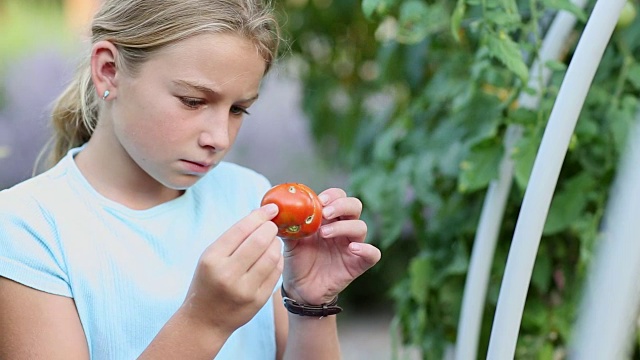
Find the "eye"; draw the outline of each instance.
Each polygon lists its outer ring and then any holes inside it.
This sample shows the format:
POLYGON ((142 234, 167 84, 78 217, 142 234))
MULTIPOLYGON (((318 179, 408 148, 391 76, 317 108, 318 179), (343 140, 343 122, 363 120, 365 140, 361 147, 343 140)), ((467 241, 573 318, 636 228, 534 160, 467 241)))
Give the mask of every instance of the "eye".
POLYGON ((246 114, 246 115, 250 115, 246 108, 239 106, 234 105, 234 106, 231 107, 230 111, 233 115, 237 115, 238 116, 246 114))
POLYGON ((201 99, 197 98, 187 97, 178 97, 181 102, 186 106, 192 109, 196 109, 201 106, 205 104, 205 101, 201 99))

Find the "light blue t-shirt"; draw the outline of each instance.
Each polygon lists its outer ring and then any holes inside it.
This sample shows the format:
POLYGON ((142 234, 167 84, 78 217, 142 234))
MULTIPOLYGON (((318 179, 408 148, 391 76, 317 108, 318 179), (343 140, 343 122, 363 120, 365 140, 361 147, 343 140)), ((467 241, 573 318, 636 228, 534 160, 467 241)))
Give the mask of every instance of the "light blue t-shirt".
MULTIPOLYGON (((66 157, 50 170, 0 193, 0 275, 41 291, 73 298, 83 326, 92 359, 135 359, 146 347, 183 302, 199 258, 205 248, 236 222, 258 206, 262 196, 271 186, 266 178, 248 169, 229 163, 221 163, 180 197, 147 210, 132 210, 102 196, 93 189, 80 172, 72 158, 81 149, 72 149, 66 157)), ((275 355, 275 332, 272 300, 268 301, 252 320, 231 335, 216 359, 273 359, 275 355)))

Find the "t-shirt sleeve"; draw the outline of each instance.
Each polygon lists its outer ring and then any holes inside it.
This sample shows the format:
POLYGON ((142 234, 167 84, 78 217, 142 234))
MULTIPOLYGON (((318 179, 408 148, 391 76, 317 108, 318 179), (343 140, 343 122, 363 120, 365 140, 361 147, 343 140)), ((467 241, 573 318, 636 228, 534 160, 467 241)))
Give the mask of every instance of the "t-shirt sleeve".
POLYGON ((64 296, 71 297, 71 292, 65 267, 64 258, 60 248, 53 221, 35 200, 21 196, 12 196, 11 190, 0 192, 0 276, 4 277, 41 291, 64 296))

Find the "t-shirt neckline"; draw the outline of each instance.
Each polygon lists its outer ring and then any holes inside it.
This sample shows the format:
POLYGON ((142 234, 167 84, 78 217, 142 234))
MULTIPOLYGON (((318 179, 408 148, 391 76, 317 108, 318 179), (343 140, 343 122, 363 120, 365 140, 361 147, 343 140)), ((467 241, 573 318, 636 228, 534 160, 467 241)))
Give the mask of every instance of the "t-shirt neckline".
POLYGON ((89 182, 79 169, 74 159, 76 155, 82 151, 85 145, 69 150, 64 159, 71 174, 73 179, 86 190, 87 195, 106 209, 124 214, 128 216, 142 218, 151 217, 183 206, 189 201, 192 196, 191 187, 187 188, 184 193, 176 198, 147 209, 133 209, 106 197, 97 191, 89 182))

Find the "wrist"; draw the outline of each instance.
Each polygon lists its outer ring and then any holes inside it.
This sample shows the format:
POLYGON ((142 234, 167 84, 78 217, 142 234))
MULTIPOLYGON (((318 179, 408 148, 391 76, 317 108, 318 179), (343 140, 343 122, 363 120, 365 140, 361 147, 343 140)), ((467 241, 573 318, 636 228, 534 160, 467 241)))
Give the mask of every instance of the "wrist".
POLYGON ((194 312, 187 309, 183 306, 177 310, 174 314, 162 328, 142 354, 138 358, 139 360, 150 359, 204 358, 214 358, 227 340, 231 334, 219 327, 211 325, 194 316, 194 312))
POLYGON ((338 299, 337 294, 334 299, 326 303, 318 304, 320 305, 307 304, 290 298, 282 285, 280 289, 284 306, 290 313, 301 316, 320 317, 320 318, 338 314, 342 311, 341 307, 337 305, 338 299))
POLYGON ((235 328, 230 328, 229 326, 225 326, 223 322, 216 321, 205 315, 202 311, 198 311, 196 307, 188 303, 184 303, 178 310, 175 315, 179 318, 191 328, 204 336, 210 338, 222 339, 226 340, 235 330, 235 328))
POLYGON ((293 282, 283 281, 279 291, 282 296, 285 296, 301 304, 314 305, 319 305, 333 302, 338 296, 340 294, 328 289, 324 292, 318 292, 319 286, 306 286, 307 288, 294 285, 293 282))

